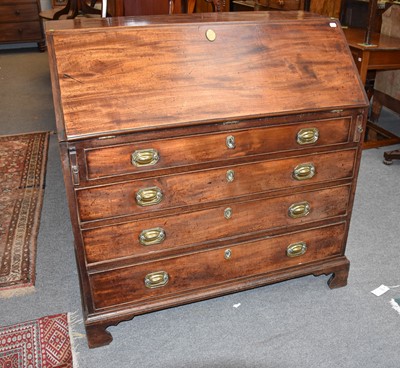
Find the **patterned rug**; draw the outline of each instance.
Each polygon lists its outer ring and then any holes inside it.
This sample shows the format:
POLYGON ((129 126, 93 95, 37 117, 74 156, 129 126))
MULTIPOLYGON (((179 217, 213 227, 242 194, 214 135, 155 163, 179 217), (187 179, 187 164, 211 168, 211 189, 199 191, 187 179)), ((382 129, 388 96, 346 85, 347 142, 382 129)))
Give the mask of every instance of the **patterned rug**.
POLYGON ((38 232, 44 189, 44 182, 48 148, 49 132, 36 133, 8 136, 0 136, 0 297, 7 297, 26 292, 30 286, 32 290, 35 280, 36 241, 38 232))
POLYGON ((73 363, 74 355, 71 343, 72 337, 70 318, 70 314, 60 314, 41 318, 36 320, 0 328, 0 368, 72 368, 77 366, 73 363))

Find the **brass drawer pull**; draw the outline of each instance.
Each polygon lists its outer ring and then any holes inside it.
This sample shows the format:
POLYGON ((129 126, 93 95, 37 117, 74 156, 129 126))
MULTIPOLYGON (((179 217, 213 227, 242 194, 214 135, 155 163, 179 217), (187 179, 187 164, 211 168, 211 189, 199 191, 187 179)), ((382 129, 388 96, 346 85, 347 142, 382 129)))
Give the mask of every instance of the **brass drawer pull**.
POLYGON ((301 145, 311 144, 317 142, 319 138, 319 130, 316 128, 306 128, 299 130, 297 134, 297 143, 301 145))
POLYGON ((156 288, 164 286, 168 283, 169 279, 169 276, 167 272, 163 271, 158 271, 156 272, 150 273, 145 276, 144 282, 146 287, 149 288, 156 288))
POLYGON ((157 150, 153 149, 145 149, 141 150, 137 150, 131 154, 131 162, 134 166, 138 167, 155 165, 159 160, 159 154, 157 150))
POLYGON ((156 187, 152 187, 148 188, 141 189, 137 192, 136 197, 136 201, 138 205, 143 206, 149 206, 157 204, 161 202, 163 198, 163 194, 160 188, 156 187))
POLYGON ((166 235, 164 230, 161 228, 153 228, 151 229, 147 229, 142 231, 139 236, 139 241, 142 245, 146 246, 158 244, 162 243, 165 239, 166 235))
POLYGON ((232 149, 234 149, 236 147, 235 138, 234 136, 230 135, 226 137, 226 144, 227 148, 232 149))
POLYGON ((291 218, 298 218, 306 216, 309 214, 311 208, 309 203, 306 201, 303 202, 295 203, 290 206, 288 210, 288 213, 291 218))
POLYGON ((307 249, 307 246, 305 242, 297 242, 299 243, 290 244, 287 248, 286 255, 289 257, 295 257, 300 256, 306 253, 307 249))
POLYGON ((228 260, 231 258, 232 254, 232 253, 231 249, 226 249, 224 252, 224 257, 227 261, 228 260))
POLYGON ((292 176, 293 176, 293 178, 300 181, 303 180, 311 179, 315 174, 315 167, 313 163, 304 163, 298 165, 294 168, 292 176))

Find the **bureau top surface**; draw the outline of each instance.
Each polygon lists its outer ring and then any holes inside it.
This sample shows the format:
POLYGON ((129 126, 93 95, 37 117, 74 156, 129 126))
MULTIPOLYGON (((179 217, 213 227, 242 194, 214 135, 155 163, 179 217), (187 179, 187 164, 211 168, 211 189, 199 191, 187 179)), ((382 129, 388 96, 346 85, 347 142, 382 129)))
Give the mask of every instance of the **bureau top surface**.
POLYGON ((85 137, 203 123, 297 113, 367 106, 366 97, 340 25, 330 19, 303 12, 254 12, 248 13, 207 13, 190 15, 81 19, 46 23, 55 107, 60 140, 72 140, 85 137))

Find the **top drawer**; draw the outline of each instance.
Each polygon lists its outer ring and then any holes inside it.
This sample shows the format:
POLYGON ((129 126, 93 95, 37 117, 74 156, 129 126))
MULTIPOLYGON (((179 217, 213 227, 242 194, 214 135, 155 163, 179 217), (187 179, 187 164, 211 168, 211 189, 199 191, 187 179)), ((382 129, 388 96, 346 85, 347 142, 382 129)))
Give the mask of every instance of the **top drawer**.
POLYGON ((320 121, 313 121, 290 125, 259 128, 244 130, 229 131, 222 133, 191 136, 180 138, 132 143, 85 150, 85 156, 88 180, 109 177, 163 169, 223 160, 235 159, 247 156, 275 152, 300 149, 313 146, 324 146, 336 144, 343 144, 348 142, 351 123, 351 117, 320 121))
POLYGON ((26 4, 25 3, 9 5, 2 5, 0 13, 0 22, 20 22, 34 20, 39 20, 38 13, 38 9, 37 4, 34 2, 26 4))

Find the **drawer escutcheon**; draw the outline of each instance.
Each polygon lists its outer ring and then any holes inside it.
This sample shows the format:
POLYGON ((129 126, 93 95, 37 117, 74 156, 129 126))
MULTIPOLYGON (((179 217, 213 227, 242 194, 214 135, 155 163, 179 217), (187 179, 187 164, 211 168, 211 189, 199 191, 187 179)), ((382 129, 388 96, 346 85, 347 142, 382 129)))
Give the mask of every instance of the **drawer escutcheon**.
POLYGON ((163 271, 158 271, 156 272, 150 273, 145 276, 144 282, 146 287, 149 288, 156 288, 164 286, 168 283, 169 279, 169 276, 167 272, 163 271))
POLYGON ((159 154, 157 150, 153 149, 144 149, 140 150, 137 150, 132 153, 131 158, 131 162, 134 166, 139 167, 155 165, 159 160, 159 154))
POLYGON ((235 149, 236 147, 235 137, 231 135, 230 135, 226 137, 226 145, 228 149, 235 149))
POLYGON ((310 204, 306 201, 303 202, 295 203, 290 206, 288 210, 288 215, 292 218, 298 218, 307 216, 310 212, 311 208, 310 204))
POLYGON ((160 188, 156 187, 152 187, 148 188, 141 189, 137 192, 136 197, 136 201, 138 205, 143 206, 148 206, 155 205, 161 202, 163 198, 163 194, 160 188))
POLYGON ((297 134, 297 143, 301 145, 311 144, 317 142, 319 138, 319 130, 316 128, 303 128, 305 129, 300 129, 297 134))
POLYGON ((315 174, 315 167, 313 163, 304 163, 297 165, 294 169, 292 175, 293 178, 300 181, 303 180, 311 179, 315 174))
POLYGON ((286 255, 289 257, 295 257, 300 256, 306 253, 307 249, 307 246, 305 242, 297 242, 299 243, 294 243, 289 245, 287 248, 286 255))
POLYGON ((144 230, 140 233, 139 237, 139 241, 141 245, 147 246, 159 244, 163 242, 165 240, 166 236, 164 229, 157 227, 158 228, 153 228, 144 230))

